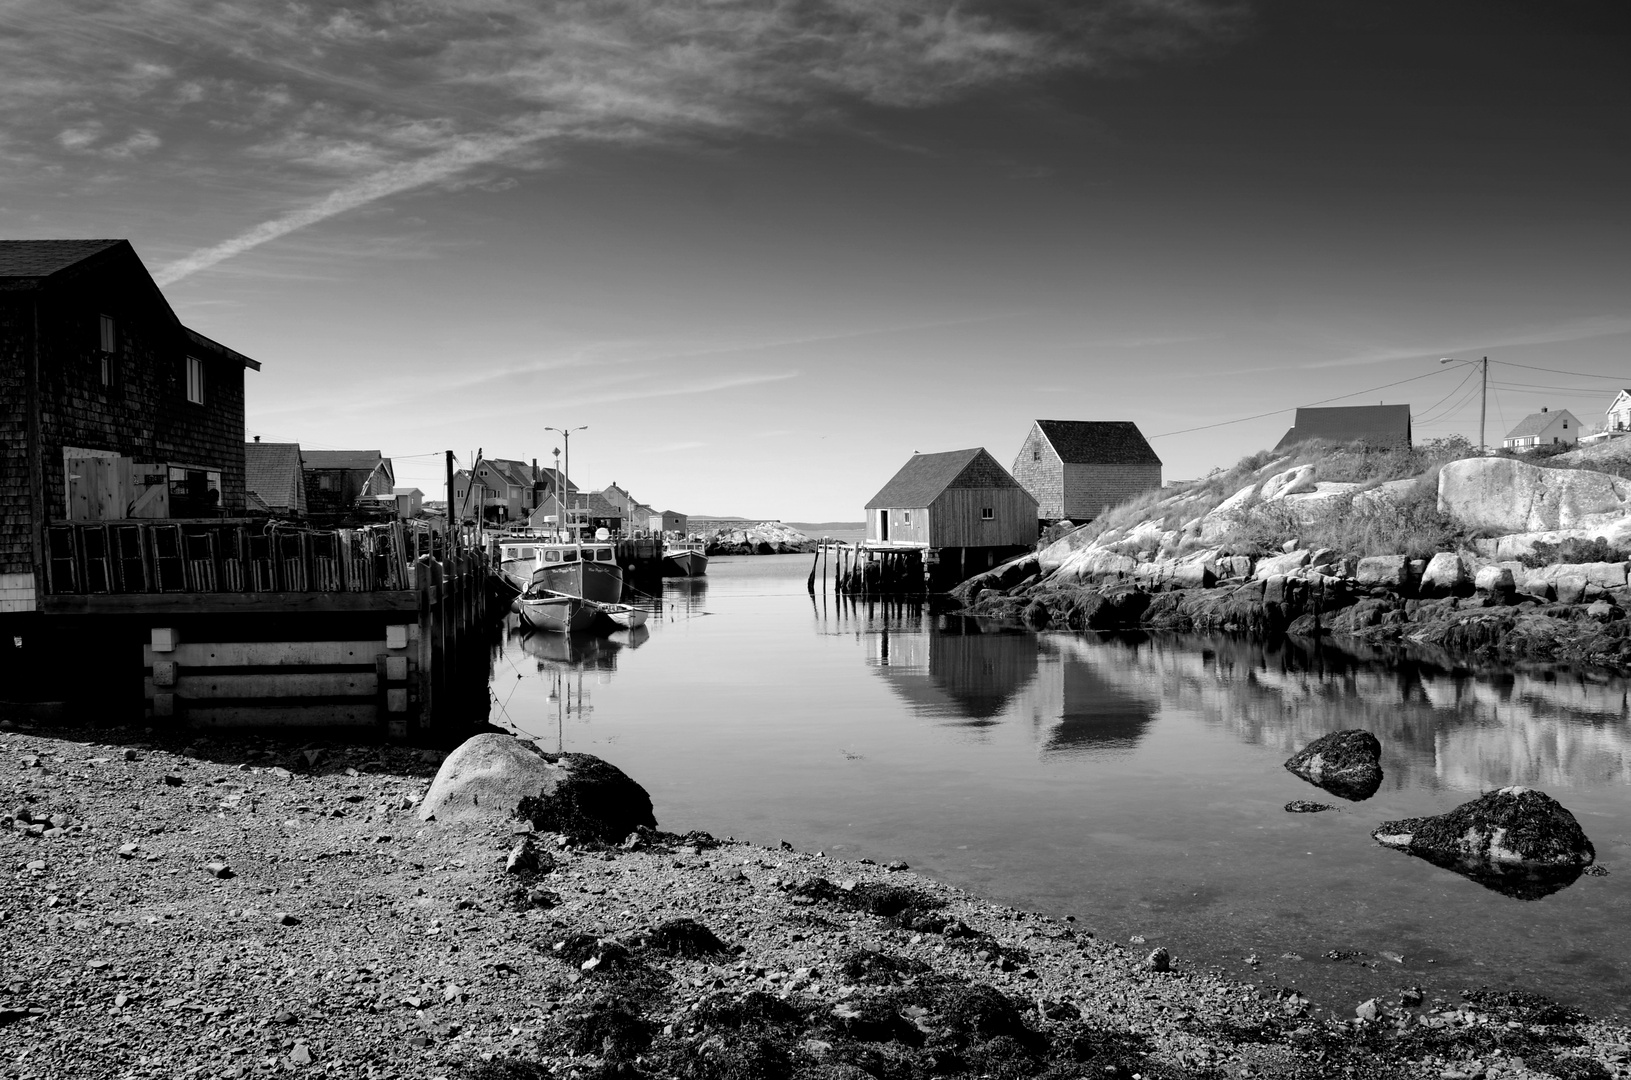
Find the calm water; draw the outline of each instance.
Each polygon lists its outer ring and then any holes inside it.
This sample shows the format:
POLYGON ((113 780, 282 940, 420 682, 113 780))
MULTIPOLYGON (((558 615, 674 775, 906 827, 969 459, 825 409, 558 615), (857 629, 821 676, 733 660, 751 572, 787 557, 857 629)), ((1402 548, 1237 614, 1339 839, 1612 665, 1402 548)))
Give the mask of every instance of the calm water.
POLYGON ((1140 934, 1184 959, 1254 982, 1291 986, 1346 1014, 1362 999, 1413 984, 1443 994, 1478 985, 1528 988, 1623 1018, 1631 1000, 1631 739, 1626 682, 1538 672, 1451 674, 1441 667, 1204 638, 1165 638, 1136 643, 1009 630, 893 605, 861 606, 805 594, 808 556, 713 559, 708 579, 667 581, 665 613, 645 630, 581 643, 509 632, 493 663, 494 722, 613 761, 650 790, 660 824, 853 857, 895 859, 992 900, 1065 916, 1113 941, 1140 934), (1521 901, 1372 842, 1368 831, 1383 820, 1443 812, 1488 789, 1516 782, 1544 789, 1577 815, 1611 876, 1584 878, 1540 901, 1521 901), (1373 731, 1383 742, 1385 781, 1377 796, 1334 813, 1288 815, 1283 804, 1301 798, 1340 803, 1283 770, 1283 759, 1321 733, 1355 726, 1373 731))

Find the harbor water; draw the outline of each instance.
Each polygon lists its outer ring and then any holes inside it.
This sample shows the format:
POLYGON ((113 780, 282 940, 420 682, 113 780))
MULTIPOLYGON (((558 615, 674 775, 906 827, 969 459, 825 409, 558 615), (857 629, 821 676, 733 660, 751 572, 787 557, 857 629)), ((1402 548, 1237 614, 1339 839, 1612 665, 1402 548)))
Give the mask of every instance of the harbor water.
POLYGON ((807 595, 808 556, 715 558, 705 579, 666 579, 661 608, 641 630, 581 640, 507 630, 493 657, 491 721, 555 746, 605 757, 649 790, 660 825, 853 858, 896 859, 994 902, 1076 918, 1078 926, 1141 951, 1165 945, 1178 960, 1261 985, 1289 987, 1346 1016, 1358 1002, 1413 986, 1447 998, 1474 986, 1535 991, 1623 1021, 1631 1012, 1631 738, 1626 680, 1550 671, 1462 669, 1446 662, 1222 638, 1113 639, 984 625, 907 605, 807 595), (1385 820, 1439 813, 1509 783, 1540 788, 1577 815, 1605 869, 1540 899, 1522 900, 1373 842, 1369 831, 1385 820), (1346 803, 1308 785, 1281 767, 1290 754, 1326 731, 1368 728, 1383 742, 1384 785, 1369 801, 1346 803), (1284 805, 1300 798, 1339 804, 1335 812, 1294 815, 1284 805))

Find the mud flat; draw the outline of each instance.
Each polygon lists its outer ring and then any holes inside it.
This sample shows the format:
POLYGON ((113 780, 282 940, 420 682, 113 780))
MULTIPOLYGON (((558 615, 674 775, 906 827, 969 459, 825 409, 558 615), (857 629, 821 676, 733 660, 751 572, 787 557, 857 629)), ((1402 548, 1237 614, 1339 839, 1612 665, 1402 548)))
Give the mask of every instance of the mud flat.
POLYGON ((641 831, 618 845, 533 831, 530 823, 424 823, 415 813, 441 755, 406 748, 243 739, 186 742, 135 729, 0 730, 0 776, 7 788, 0 855, 11 872, 0 889, 8 946, 0 965, 0 1077, 258 1076, 298 1072, 353 1077, 839 1078, 996 1077, 1602 1077, 1631 1075, 1631 1033, 1529 995, 1477 993, 1452 1002, 1415 1000, 1407 987, 1341 1017, 1316 1014, 1293 992, 1227 980, 1137 943, 1106 943, 1081 925, 994 905, 908 870, 675 832, 641 831), (524 841, 533 854, 506 868, 524 841))

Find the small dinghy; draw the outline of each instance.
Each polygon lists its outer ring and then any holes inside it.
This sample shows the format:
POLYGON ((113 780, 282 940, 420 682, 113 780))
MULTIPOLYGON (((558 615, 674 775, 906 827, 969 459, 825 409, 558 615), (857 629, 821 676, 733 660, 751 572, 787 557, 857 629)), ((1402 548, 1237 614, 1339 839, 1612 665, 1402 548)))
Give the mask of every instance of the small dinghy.
POLYGON ((648 618, 648 612, 641 608, 625 604, 598 604, 598 608, 603 616, 620 629, 631 629, 644 626, 648 618))

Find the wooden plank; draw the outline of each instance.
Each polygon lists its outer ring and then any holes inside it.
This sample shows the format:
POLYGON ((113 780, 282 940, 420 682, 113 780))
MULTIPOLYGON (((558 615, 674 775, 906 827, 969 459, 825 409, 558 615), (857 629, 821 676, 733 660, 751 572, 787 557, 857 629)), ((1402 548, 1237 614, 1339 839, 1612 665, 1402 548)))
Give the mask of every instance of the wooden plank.
POLYGON ((189 705, 182 710, 186 722, 192 727, 257 727, 276 728, 299 727, 371 727, 378 723, 378 708, 373 700, 354 705, 338 704, 281 706, 271 705, 229 705, 225 706, 189 705))
MULTIPOLYGON (((292 641, 288 642, 242 642, 208 643, 182 642, 162 657, 188 667, 265 667, 346 664, 373 664, 376 656, 387 651, 381 641, 292 641)), ((151 645, 144 647, 144 666, 151 667, 154 657, 151 645)))
POLYGON ((269 705, 280 699, 327 697, 374 697, 380 685, 374 671, 367 672, 204 675, 179 675, 173 690, 177 698, 190 702, 212 699, 266 699, 269 705))
POLYGON ((367 593, 265 592, 261 593, 155 593, 100 595, 48 595, 41 598, 41 610, 48 614, 68 615, 173 614, 285 614, 363 612, 415 612, 418 607, 417 593, 405 589, 367 593))

